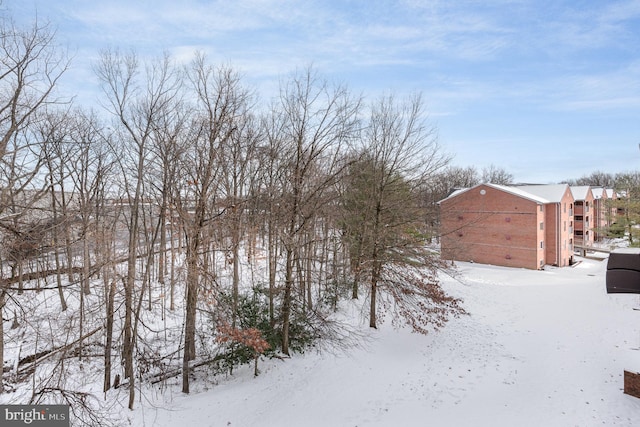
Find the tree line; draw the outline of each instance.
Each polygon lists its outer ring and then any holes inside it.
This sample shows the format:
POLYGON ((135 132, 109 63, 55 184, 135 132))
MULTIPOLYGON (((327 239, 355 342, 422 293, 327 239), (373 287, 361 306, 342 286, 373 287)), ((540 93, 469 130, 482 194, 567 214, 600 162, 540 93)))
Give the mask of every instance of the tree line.
POLYGON ((5 343, 14 347, 27 330, 40 338, 20 349, 25 356, 4 366, 2 390, 10 390, 31 377, 33 404, 47 399, 85 402, 86 394, 69 388, 67 377, 82 361, 102 359, 103 392, 127 386, 130 408, 134 407, 138 382, 181 376, 182 391, 189 394, 195 367, 212 366, 231 370, 239 363, 254 360, 269 351, 282 357, 303 349, 320 339, 341 343, 342 329, 329 316, 343 300, 365 300, 369 326, 376 329, 383 314, 425 333, 463 311, 458 300, 443 293, 436 274, 445 267, 430 244, 438 229, 434 202, 443 190, 435 185, 451 160, 438 144, 419 95, 399 100, 391 93, 369 103, 343 85, 330 83, 311 67, 296 71, 282 81, 278 94, 265 106, 232 67, 211 64, 205 55, 196 52, 189 64, 179 64, 168 55, 144 61, 134 52, 103 50, 93 68, 102 88, 96 109, 81 107, 57 93, 58 83, 71 61, 54 43, 54 29, 37 22, 27 28, 18 28, 9 20, 2 20, 0 31, 0 234, 3 242, 0 261, 0 360, 5 361, 5 343), (56 299, 58 331, 46 306, 56 299))

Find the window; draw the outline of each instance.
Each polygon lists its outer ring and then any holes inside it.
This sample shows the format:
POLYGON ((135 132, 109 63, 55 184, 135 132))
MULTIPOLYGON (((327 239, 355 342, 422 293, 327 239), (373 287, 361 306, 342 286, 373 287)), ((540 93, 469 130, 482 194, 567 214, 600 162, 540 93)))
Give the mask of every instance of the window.
POLYGON ((544 210, 544 206, 543 205, 539 205, 540 207, 539 208, 540 212, 543 212, 544 210))
POLYGON ((563 212, 566 213, 567 211, 567 206, 566 201, 563 205, 563 212))
POLYGON ((540 222, 539 228, 541 229, 539 230, 544 230, 544 222, 540 222))
POLYGON ((567 227, 567 223, 565 220, 563 223, 563 231, 566 231, 567 227))
POLYGON ((540 241, 540 248, 543 249, 544 249, 544 241, 540 241))

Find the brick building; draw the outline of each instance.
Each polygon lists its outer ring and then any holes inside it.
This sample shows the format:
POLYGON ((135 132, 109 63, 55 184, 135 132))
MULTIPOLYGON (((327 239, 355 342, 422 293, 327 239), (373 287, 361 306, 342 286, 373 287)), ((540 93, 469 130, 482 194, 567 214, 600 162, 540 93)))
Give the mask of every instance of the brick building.
POLYGON ((604 235, 603 231, 610 225, 611 216, 607 214, 608 206, 608 195, 606 189, 599 187, 593 187, 591 188, 594 199, 594 226, 593 230, 594 236, 594 241, 600 241, 604 235))
POLYGON ((590 186, 572 186, 571 188, 575 201, 574 224, 574 243, 581 246, 588 247, 593 245, 595 238, 593 228, 597 226, 596 221, 595 209, 594 204, 595 198, 590 186))
POLYGON ((561 266, 571 265, 573 249, 573 231, 572 227, 574 203, 573 195, 568 185, 536 186, 505 186, 493 184, 480 184, 471 188, 456 191, 439 203, 441 212, 441 252, 444 259, 476 262, 495 265, 536 269, 543 268, 545 264, 561 266))

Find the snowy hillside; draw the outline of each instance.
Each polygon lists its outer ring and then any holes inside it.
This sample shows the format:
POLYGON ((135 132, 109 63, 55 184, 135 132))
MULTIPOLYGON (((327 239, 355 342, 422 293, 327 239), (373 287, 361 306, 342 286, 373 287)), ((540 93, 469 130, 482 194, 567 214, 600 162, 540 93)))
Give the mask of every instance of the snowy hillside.
POLYGON ((405 330, 394 330, 387 322, 378 330, 369 330, 363 322, 359 327, 370 339, 348 352, 311 352, 285 360, 261 360, 261 375, 254 379, 250 366, 238 371, 187 396, 180 393, 178 384, 165 384, 162 389, 143 389, 137 409, 132 412, 122 409, 122 424, 138 426, 435 426, 552 426, 640 425, 640 399, 623 394, 623 370, 640 371, 640 312, 632 309, 640 305, 638 295, 607 295, 605 291, 606 261, 584 260, 574 267, 541 271, 518 270, 464 263, 459 264, 459 278, 444 277, 445 287, 451 294, 462 298, 469 315, 453 320, 443 329, 428 336, 421 336, 405 330))

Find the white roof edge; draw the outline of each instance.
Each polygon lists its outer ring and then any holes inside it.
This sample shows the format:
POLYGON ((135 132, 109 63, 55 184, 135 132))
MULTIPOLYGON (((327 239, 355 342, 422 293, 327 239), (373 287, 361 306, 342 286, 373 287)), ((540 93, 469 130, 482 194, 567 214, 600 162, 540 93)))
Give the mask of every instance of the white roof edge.
POLYGON ((570 192, 569 184, 564 183, 559 184, 541 184, 519 185, 515 186, 523 191, 527 192, 546 200, 550 203, 560 203, 568 190, 570 192))
POLYGON ((485 185, 516 195, 533 201, 537 203, 544 204, 553 203, 547 199, 533 194, 527 191, 514 187, 489 183, 485 185))
POLYGON ((498 190, 503 191, 516 196, 527 199, 539 204, 555 203, 546 199, 535 195, 523 190, 513 187, 503 185, 488 183, 482 183, 471 187, 455 191, 444 199, 438 202, 438 204, 446 200, 459 196, 459 195, 484 185, 498 190))

